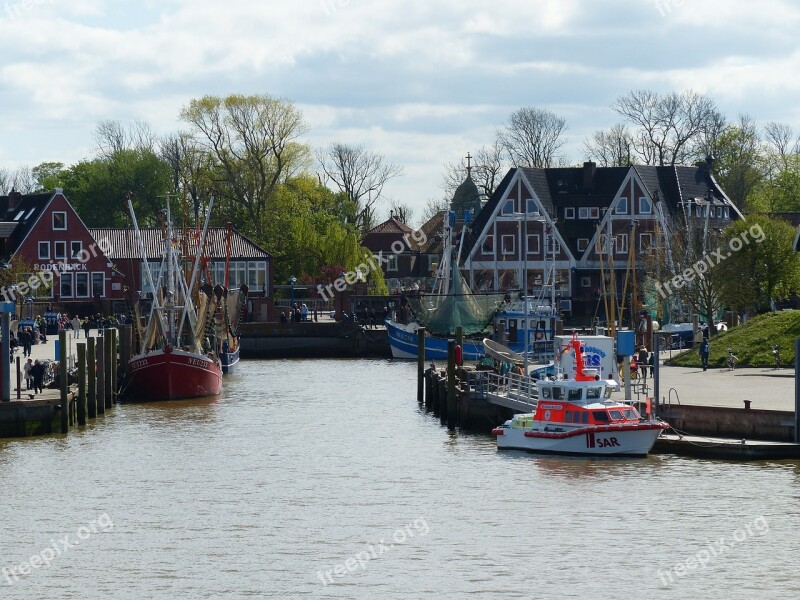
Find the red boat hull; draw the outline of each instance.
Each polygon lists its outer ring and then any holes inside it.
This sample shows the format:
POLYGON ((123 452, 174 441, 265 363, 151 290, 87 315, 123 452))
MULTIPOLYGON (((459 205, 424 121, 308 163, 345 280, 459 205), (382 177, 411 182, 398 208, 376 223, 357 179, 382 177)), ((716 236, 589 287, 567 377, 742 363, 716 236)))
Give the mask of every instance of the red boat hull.
POLYGON ((123 397, 128 401, 138 402, 186 399, 219 395, 221 390, 222 374, 220 365, 204 355, 177 350, 167 352, 156 350, 143 355, 134 356, 129 362, 123 397))

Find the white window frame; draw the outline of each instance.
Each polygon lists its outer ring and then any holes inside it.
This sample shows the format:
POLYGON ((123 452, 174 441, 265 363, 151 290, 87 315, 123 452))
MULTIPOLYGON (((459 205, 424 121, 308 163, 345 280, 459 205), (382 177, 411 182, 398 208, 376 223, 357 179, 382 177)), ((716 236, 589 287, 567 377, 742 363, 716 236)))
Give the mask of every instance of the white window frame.
POLYGON ((527 249, 527 255, 535 255, 540 253, 540 247, 541 238, 540 234, 528 234, 526 239, 527 249))
POLYGON ((387 264, 386 268, 387 272, 390 271, 396 272, 398 269, 397 259, 397 255, 393 254, 389 254, 387 258, 387 264))
POLYGON ((516 236, 512 234, 501 235, 501 251, 503 255, 514 255, 516 252, 515 244, 516 240, 516 236), (510 250, 508 249, 507 244, 508 239, 511 243, 510 250))
POLYGON ((38 244, 38 258, 42 260, 50 260, 50 241, 39 241, 38 244), (42 248, 47 248, 45 253, 42 252, 42 248))
POLYGON ((515 203, 514 199, 508 198, 504 203, 502 209, 502 215, 510 215, 514 213, 514 207, 515 203), (510 211, 508 209, 510 205, 510 211))
POLYGON ((588 247, 589 242, 589 238, 578 238, 577 241, 577 250, 580 252, 584 252, 588 247))
POLYGON ((67 215, 66 211, 53 211, 51 217, 52 230, 57 231, 63 231, 67 230, 67 215), (56 227, 56 215, 63 215, 63 227, 56 227))
POLYGON ((589 219, 589 207, 579 207, 578 210, 578 218, 581 219, 589 219))
POLYGON ((591 287, 591 277, 589 276, 582 276, 580 279, 580 285, 582 288, 586 288, 591 287))
POLYGON ((75 289, 74 284, 74 280, 73 273, 63 272, 59 277, 59 298, 74 298, 75 289), (67 282, 71 283, 70 284, 70 293, 65 295, 64 291, 64 287, 67 282))
POLYGON ((653 242, 652 237, 652 233, 646 232, 639 234, 639 251, 642 252, 649 250, 652 246, 653 242), (645 239, 648 240, 645 245, 645 239))
POLYGON ((639 197, 639 214, 652 214, 652 204, 649 198, 645 196, 641 196, 643 197, 639 197), (646 206, 646 211, 645 209, 646 206))
POLYGON ((73 285, 74 285, 73 294, 75 298, 89 298, 91 290, 91 280, 89 272, 78 272, 73 275, 75 275, 73 285), (78 279, 85 279, 86 287, 86 294, 79 294, 78 289, 78 279))
POLYGON ((91 297, 94 298, 95 296, 95 281, 97 274, 103 277, 102 286, 101 298, 106 298, 106 273, 102 272, 92 272, 90 279, 90 289, 91 297))
POLYGON ((600 217, 600 211, 598 207, 590 207, 589 210, 589 218, 593 220, 598 220, 600 217))
POLYGON ((595 250, 597 254, 607 254, 608 248, 608 234, 602 232, 596 239, 595 246, 595 250))
POLYGON ((69 241, 70 257, 72 259, 77 259, 82 252, 83 248, 82 241, 69 241), (73 244, 78 244, 79 248, 77 253, 73 251, 73 244))
POLYGON ((539 212, 537 205, 534 198, 527 198, 526 201, 526 213, 531 214, 539 212))
POLYGON ((494 255, 495 251, 494 238, 494 234, 490 234, 485 237, 481 246, 481 253, 487 255, 494 255))
POLYGON ((614 239, 615 253, 619 254, 628 253, 628 233, 622 233, 620 234, 615 234, 614 239))
POLYGON ((565 207, 564 211, 565 217, 565 219, 575 219, 575 207, 565 207))
POLYGON ((724 209, 724 218, 727 219, 729 218, 729 207, 726 206, 724 209))
POLYGON ((628 214, 628 199, 625 195, 619 198, 619 199, 615 207, 615 214, 628 214))
POLYGON ((718 206, 717 208, 716 206, 716 218, 723 218, 724 212, 724 210, 722 206, 718 206))
POLYGON ((54 260, 65 260, 67 257, 67 241, 54 241, 53 256, 54 260), (60 256, 58 251, 59 245, 63 245, 63 252, 60 256))

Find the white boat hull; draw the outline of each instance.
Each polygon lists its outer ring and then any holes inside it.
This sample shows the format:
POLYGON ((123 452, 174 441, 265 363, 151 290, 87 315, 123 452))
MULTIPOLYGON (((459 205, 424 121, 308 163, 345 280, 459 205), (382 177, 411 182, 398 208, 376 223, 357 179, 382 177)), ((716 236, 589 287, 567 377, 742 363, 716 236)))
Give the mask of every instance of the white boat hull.
POLYGON ((518 428, 504 427, 495 429, 498 448, 524 450, 533 452, 584 455, 627 456, 644 456, 648 454, 663 429, 660 424, 647 424, 639 427, 625 426, 589 427, 563 432, 541 432, 518 428))

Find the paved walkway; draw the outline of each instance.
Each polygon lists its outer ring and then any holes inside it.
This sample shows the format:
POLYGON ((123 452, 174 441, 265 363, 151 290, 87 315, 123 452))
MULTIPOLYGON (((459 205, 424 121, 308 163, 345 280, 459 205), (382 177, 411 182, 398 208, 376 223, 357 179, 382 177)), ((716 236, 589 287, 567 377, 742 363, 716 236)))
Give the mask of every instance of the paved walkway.
MULTIPOLYGON (((660 395, 663 401, 679 402, 685 404, 744 408, 744 400, 751 400, 751 409, 764 409, 794 411, 794 368, 738 368, 734 371, 723 369, 710 369, 705 372, 700 368, 668 367, 662 364, 660 368, 660 395)), ((647 382, 652 392, 652 377, 648 377, 647 382)), ((665 351, 662 355, 662 360, 669 357, 665 351)))

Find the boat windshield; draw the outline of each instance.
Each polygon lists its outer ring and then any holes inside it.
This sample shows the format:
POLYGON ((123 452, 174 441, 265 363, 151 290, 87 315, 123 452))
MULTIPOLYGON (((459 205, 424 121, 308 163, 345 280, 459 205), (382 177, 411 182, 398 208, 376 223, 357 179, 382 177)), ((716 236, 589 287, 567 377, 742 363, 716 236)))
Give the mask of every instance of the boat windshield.
POLYGON ((632 408, 632 407, 625 411, 624 415, 626 420, 638 420, 639 416, 637 412, 634 408, 632 408))
POLYGON ((601 396, 602 387, 593 387, 587 389, 587 396, 586 394, 587 399, 599 399, 601 396))
POLYGON ((609 422, 609 418, 608 414, 604 411, 593 411, 592 414, 595 422, 600 423, 605 423, 609 422))
POLYGON ((562 387, 556 386, 552 388, 552 399, 562 399, 564 398, 563 389, 562 387))
POLYGON ((568 400, 572 401, 577 400, 582 400, 582 388, 572 388, 568 390, 568 400))
POLYGON ((604 397, 607 399, 611 397, 612 391, 611 387, 606 387, 605 390, 604 397))
POLYGON ((623 420, 623 415, 621 411, 617 410, 610 410, 609 413, 610 416, 613 421, 622 420, 623 420))

